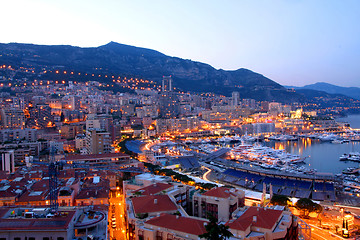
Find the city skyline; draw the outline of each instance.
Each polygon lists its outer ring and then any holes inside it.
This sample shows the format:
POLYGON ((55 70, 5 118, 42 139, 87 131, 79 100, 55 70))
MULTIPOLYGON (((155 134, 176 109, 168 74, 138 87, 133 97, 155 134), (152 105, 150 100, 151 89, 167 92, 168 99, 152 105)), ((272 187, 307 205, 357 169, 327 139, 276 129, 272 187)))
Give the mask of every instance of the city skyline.
POLYGON ((360 30, 354 26, 360 19, 360 3, 353 1, 342 2, 336 1, 271 1, 229 1, 220 4, 215 1, 179 2, 157 1, 153 2, 139 1, 132 2, 120 1, 107 1, 105 5, 95 2, 46 1, 38 0, 29 2, 20 0, 7 2, 3 6, 5 10, 0 18, 4 24, 1 43, 15 42, 54 45, 71 45, 85 47, 95 47, 113 41, 125 44, 152 49, 168 55, 207 63, 218 69, 234 70, 240 68, 246 68, 259 73, 283 85, 301 86, 318 82, 326 82, 345 87, 353 86, 360 87, 359 51, 360 30))

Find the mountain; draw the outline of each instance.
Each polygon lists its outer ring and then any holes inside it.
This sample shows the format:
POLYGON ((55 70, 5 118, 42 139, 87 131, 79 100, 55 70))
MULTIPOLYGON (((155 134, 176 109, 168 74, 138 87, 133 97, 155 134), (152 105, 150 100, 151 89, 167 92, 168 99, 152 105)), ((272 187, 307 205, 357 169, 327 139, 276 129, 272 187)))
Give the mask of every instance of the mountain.
POLYGON ((310 89, 304 89, 297 89, 296 92, 301 95, 306 99, 307 99, 307 103, 304 107, 305 110, 317 110, 319 114, 345 115, 348 114, 359 114, 360 110, 360 101, 356 99, 346 96, 342 94, 332 94, 322 91, 310 89))
POLYGON ((301 96, 295 92, 288 90, 279 84, 262 75, 243 68, 234 71, 218 70, 207 64, 199 62, 169 56, 154 50, 142 48, 111 42, 105 45, 93 48, 85 48, 63 45, 57 45, 53 46, 15 43, 4 44, 0 44, 0 64, 8 64, 19 67, 23 66, 30 67, 37 69, 51 69, 62 68, 67 70, 82 71, 99 74, 119 74, 134 77, 139 77, 155 81, 160 82, 163 75, 172 75, 174 86, 185 91, 206 92, 212 92, 225 95, 230 96, 233 91, 239 91, 241 98, 253 98, 257 100, 271 100, 283 102, 291 102, 303 100, 301 96))
POLYGON ((342 87, 323 82, 316 82, 318 83, 303 86, 303 87, 286 86, 288 87, 286 88, 302 89, 310 89, 314 90, 323 91, 332 94, 340 94, 354 98, 360 100, 360 88, 356 87, 342 87))

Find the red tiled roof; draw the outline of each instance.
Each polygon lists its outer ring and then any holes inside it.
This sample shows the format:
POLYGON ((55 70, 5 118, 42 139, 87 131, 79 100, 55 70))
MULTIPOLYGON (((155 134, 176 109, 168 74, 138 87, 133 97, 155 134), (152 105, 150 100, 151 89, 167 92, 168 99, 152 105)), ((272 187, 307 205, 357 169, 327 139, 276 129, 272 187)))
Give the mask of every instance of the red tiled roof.
POLYGON ((41 172, 37 172, 33 173, 29 173, 28 176, 30 179, 41 179, 43 177, 43 173, 41 172))
POLYGON ((99 177, 100 182, 94 183, 94 179, 90 178, 89 178, 87 179, 86 179, 82 186, 80 191, 76 197, 76 199, 87 199, 91 197, 94 198, 107 198, 109 197, 109 193, 110 185, 109 187, 110 182, 108 179, 100 178, 99 177))
MULTIPOLYGON (((25 230, 32 231, 30 230, 63 229, 67 229, 69 224, 74 217, 75 211, 65 211, 68 213, 65 215, 60 215, 56 217, 50 218, 41 218, 43 219, 35 218, 27 219, 23 218, 7 219, 1 218, 0 230, 25 230)), ((11 209, 0 209, 0 216, 3 217, 5 213, 6 213, 11 209)))
POLYGON ((66 158, 61 159, 61 160, 72 161, 81 160, 98 159, 105 159, 123 157, 129 157, 129 155, 121 153, 106 153, 104 154, 97 154, 79 155, 67 155, 66 158))
POLYGON ((0 181, 3 180, 9 179, 8 178, 10 174, 9 174, 5 171, 0 171, 0 181))
POLYGON ((206 232, 205 228, 204 223, 207 223, 207 221, 186 217, 179 216, 168 214, 163 214, 158 217, 153 218, 145 222, 145 223, 159 227, 161 227, 177 231, 195 235, 200 235, 206 232))
POLYGON ((226 225, 228 225, 231 229, 235 229, 239 230, 244 231, 251 225, 255 227, 263 228, 268 229, 272 229, 275 225, 276 223, 279 219, 283 211, 279 210, 269 209, 254 207, 250 207, 248 210, 237 219, 234 221, 230 220, 226 225), (253 216, 256 216, 256 220, 254 223, 253 219, 253 216))
POLYGON ((142 213, 147 213, 162 212, 173 211, 177 210, 177 206, 170 200, 169 196, 165 195, 150 195, 148 196, 143 196, 130 199, 132 200, 132 201, 135 214, 142 213))
POLYGON ((75 177, 75 169, 66 169, 59 171, 58 176, 59 179, 65 178, 63 179, 68 179, 72 177, 75 177))
POLYGON ((231 195, 235 196, 235 195, 231 193, 229 188, 223 187, 216 187, 218 188, 214 188, 202 194, 204 196, 208 196, 220 198, 227 198, 231 196, 231 195))
POLYGON ((39 191, 48 190, 49 188, 49 180, 47 179, 42 179, 42 180, 35 182, 31 187, 32 190, 35 191, 39 191))
POLYGON ((94 182, 94 178, 86 178, 84 182, 83 181, 82 189, 88 188, 95 189, 104 188, 109 189, 110 180, 107 179, 99 176, 98 176, 100 181, 98 182, 94 182))
POLYGON ((26 203, 34 201, 43 201, 49 199, 49 190, 42 190, 40 191, 27 191, 18 198, 17 203, 26 203))
POLYGON ((152 195, 157 194, 170 188, 174 186, 172 184, 164 183, 155 183, 146 187, 133 191, 133 193, 138 192, 139 192, 143 195, 152 195))
POLYGON ((22 179, 19 181, 13 181, 9 183, 9 184, 12 189, 22 189, 26 188, 26 187, 30 182, 26 179, 22 179))
POLYGON ((94 198, 99 199, 103 198, 105 199, 109 198, 109 190, 107 189, 101 188, 103 189, 97 189, 99 190, 93 189, 87 189, 81 190, 75 198, 75 199, 79 200, 80 199, 85 199, 94 198))
POLYGON ((26 182, 22 181, 20 182, 15 181, 2 185, 0 185, 0 198, 13 198, 18 196, 22 194, 22 193, 26 188, 26 182))
POLYGON ((0 191, 0 199, 10 198, 14 198, 19 195, 19 194, 14 191, 13 192, 11 188, 9 189, 8 189, 4 191, 0 191))

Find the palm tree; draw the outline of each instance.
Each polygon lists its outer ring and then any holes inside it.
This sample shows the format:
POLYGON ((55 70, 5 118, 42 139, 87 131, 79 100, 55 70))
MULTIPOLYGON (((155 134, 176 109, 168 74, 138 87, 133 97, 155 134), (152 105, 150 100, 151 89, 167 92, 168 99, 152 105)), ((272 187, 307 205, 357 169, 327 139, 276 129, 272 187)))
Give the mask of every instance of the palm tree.
POLYGON ((199 235, 200 238, 204 238, 208 240, 224 240, 229 238, 234 235, 228 230, 229 228, 229 226, 225 226, 224 224, 219 224, 218 225, 217 220, 213 215, 209 215, 209 217, 208 217, 210 222, 206 225, 205 224, 206 233, 199 235))

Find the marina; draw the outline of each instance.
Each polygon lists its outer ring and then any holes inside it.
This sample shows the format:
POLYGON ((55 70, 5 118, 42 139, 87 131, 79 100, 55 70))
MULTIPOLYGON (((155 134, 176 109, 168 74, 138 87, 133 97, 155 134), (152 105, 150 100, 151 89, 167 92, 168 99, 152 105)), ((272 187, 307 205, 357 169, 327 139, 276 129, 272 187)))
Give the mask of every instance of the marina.
POLYGON ((213 170, 212 180, 220 183, 232 185, 259 192, 266 191, 298 198, 304 197, 320 201, 342 201, 343 197, 338 196, 355 197, 355 202, 360 193, 360 169, 359 165, 360 159, 360 131, 348 128, 335 132, 324 131, 320 132, 311 132, 304 134, 273 134, 233 135, 178 139, 163 139, 150 142, 145 146, 147 157, 153 161, 170 168, 177 168, 182 164, 182 171, 201 177, 201 171, 199 167, 213 170))

